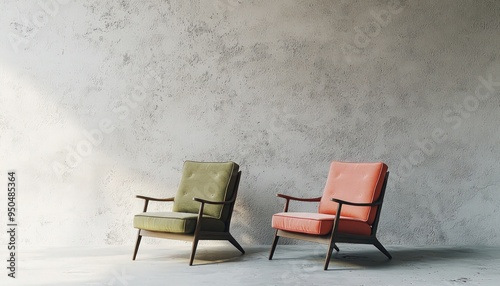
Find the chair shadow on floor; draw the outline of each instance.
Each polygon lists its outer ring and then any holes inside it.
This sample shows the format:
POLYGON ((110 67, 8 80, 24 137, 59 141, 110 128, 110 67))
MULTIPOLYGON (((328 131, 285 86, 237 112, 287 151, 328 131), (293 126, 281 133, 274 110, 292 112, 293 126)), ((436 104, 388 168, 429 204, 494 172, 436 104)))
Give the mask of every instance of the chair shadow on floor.
MULTIPOLYGON (((417 247, 413 248, 403 247, 388 247, 388 251, 392 254, 393 258, 389 260, 376 249, 349 249, 343 250, 342 244, 339 244, 340 252, 334 251, 328 271, 338 271, 353 270, 410 267, 416 267, 434 262, 438 263, 448 261, 453 261, 465 259, 485 259, 485 253, 472 248, 454 246, 452 247, 417 247)), ((281 252, 272 260, 277 262, 281 260, 286 262, 304 260, 303 263, 316 263, 324 260, 324 246, 305 250, 299 254, 295 251, 291 251, 287 254, 287 249, 281 252)))
POLYGON ((472 248, 462 247, 417 247, 410 249, 406 247, 402 248, 395 247, 388 249, 393 257, 392 261, 387 259, 376 250, 360 251, 342 251, 335 253, 332 259, 332 269, 342 270, 346 267, 350 267, 356 269, 364 269, 368 268, 373 269, 382 268, 405 267, 411 266, 416 267, 421 264, 424 265, 434 262, 454 261, 464 259, 484 259, 484 254, 472 248))
MULTIPOLYGON (((388 248, 394 259, 389 260, 376 249, 360 248, 345 249, 339 243, 340 251, 332 253, 331 267, 327 271, 337 271, 371 269, 407 267, 416 267, 434 262, 454 261, 464 259, 485 259, 485 253, 469 247, 417 247, 413 248, 393 246, 388 248)), ((196 254, 197 263, 192 266, 198 266, 239 262, 244 267, 245 260, 251 260, 258 259, 267 262, 268 247, 245 247, 246 253, 243 255, 237 250, 229 246, 216 246, 202 247, 196 254)), ((304 249, 296 249, 285 246, 272 261, 267 263, 275 264, 292 262, 315 265, 324 260, 324 246, 317 246, 304 249)), ((167 249, 163 251, 155 250, 146 250, 146 257, 137 261, 184 263, 189 260, 190 254, 184 247, 177 250, 167 249)))
MULTIPOLYGON (((199 266, 217 264, 221 264, 229 262, 240 262, 261 251, 253 248, 245 249, 245 254, 241 254, 238 250, 229 246, 204 246, 199 249, 196 254, 196 264, 193 264, 192 267, 199 266)), ((160 251, 156 250, 154 255, 149 256, 146 260, 149 261, 175 261, 175 263, 182 263, 185 261, 189 261, 190 253, 184 249, 180 249, 179 251, 175 250, 175 251, 170 250, 160 251)))

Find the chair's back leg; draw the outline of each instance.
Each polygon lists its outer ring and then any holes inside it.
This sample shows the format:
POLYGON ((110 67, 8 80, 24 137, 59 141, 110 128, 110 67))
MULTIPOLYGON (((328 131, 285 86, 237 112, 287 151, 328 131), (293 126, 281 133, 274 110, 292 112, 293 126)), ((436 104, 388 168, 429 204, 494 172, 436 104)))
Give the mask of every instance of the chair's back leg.
POLYGON ((245 252, 241 245, 236 241, 232 235, 228 233, 229 237, 228 236, 228 241, 234 246, 243 254, 245 254, 245 252))
POLYGON ((383 246, 377 239, 374 240, 376 241, 372 244, 376 247, 384 254, 390 259, 392 259, 392 256, 391 255, 383 246))

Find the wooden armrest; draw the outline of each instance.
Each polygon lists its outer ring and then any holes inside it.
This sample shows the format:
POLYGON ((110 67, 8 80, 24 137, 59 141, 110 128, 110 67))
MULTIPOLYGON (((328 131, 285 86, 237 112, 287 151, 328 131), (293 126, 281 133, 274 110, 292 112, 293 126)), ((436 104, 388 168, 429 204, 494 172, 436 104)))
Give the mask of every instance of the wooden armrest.
POLYGON ((229 204, 234 202, 235 200, 235 198, 229 201, 225 201, 219 202, 211 201, 199 198, 194 197, 193 200, 196 201, 203 203, 219 205, 229 204))
POLYGON ((355 206, 374 206, 381 205, 381 202, 379 201, 372 203, 356 203, 342 200, 333 198, 332 197, 331 201, 341 204, 343 204, 355 206))
MULTIPOLYGON (((209 204, 222 205, 234 203, 236 198, 234 196, 232 200, 228 201, 217 202, 215 201, 211 201, 199 198, 194 197, 193 200, 201 203, 199 209, 197 221, 200 222, 203 217, 203 212, 205 204, 209 204)), ((197 223, 195 232, 196 230, 197 232, 200 224, 201 223, 197 223)))
POLYGON ((136 198, 147 200, 156 201, 161 201, 165 202, 174 201, 174 198, 173 197, 169 198, 156 198, 139 195, 136 195, 136 198))
POLYGON ((288 212, 289 204, 290 201, 292 200, 304 202, 318 202, 320 201, 322 197, 310 198, 302 198, 294 197, 282 194, 277 194, 277 197, 280 197, 285 199, 286 200, 283 212, 288 212))
POLYGON ((174 198, 173 197, 169 198, 156 198, 144 196, 138 195, 135 196, 137 197, 135 198, 144 199, 144 203, 143 212, 146 212, 148 207, 149 201, 153 201, 168 202, 173 202, 174 200, 174 198))
POLYGON ((311 198, 302 198, 294 197, 282 194, 277 194, 277 197, 280 197, 289 200, 293 200, 305 202, 319 202, 321 199, 321 197, 311 198))

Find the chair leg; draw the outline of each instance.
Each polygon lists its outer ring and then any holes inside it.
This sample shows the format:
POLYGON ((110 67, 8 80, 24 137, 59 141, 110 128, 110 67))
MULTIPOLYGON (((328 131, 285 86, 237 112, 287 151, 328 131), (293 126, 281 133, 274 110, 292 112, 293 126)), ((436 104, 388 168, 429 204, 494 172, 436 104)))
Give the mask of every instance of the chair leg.
POLYGON ((199 240, 196 237, 193 241, 192 249, 192 253, 191 253, 189 265, 192 266, 194 259, 198 243, 199 240))
POLYGON ((133 255, 133 260, 137 259, 136 258, 136 257, 139 247, 142 237, 140 234, 140 230, 138 230, 138 235, 136 241, 136 243, 133 255))
POLYGON ((340 251, 336 244, 333 245, 335 246, 333 246, 336 251, 339 252, 340 251))
POLYGON ((276 230, 275 235, 272 246, 270 252, 269 256, 269 260, 272 260, 272 258, 274 254, 279 238, 279 236, 277 234, 278 230, 276 230))
POLYGON ((245 252, 241 245, 237 242, 231 234, 229 234, 229 236, 228 241, 234 246, 243 254, 245 254, 245 252))
POLYGON ((327 254, 325 259, 324 270, 327 270, 328 268, 332 253, 334 248, 338 249, 334 243, 333 244, 329 246, 327 254))
POLYGON ((390 259, 392 259, 392 256, 391 255, 383 246, 376 238, 374 243, 373 243, 375 247, 376 247, 384 254, 390 259))

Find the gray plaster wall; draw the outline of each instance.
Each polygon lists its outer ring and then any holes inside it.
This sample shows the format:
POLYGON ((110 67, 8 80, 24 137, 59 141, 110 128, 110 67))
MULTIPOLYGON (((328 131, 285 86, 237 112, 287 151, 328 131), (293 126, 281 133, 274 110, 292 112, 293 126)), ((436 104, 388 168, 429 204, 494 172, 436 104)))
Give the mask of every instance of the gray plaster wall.
MULTIPOLYGON (((273 233, 269 223, 273 213, 281 211, 283 202, 274 196, 277 192, 300 196, 318 196, 322 192, 330 161, 386 161, 391 172, 378 235, 384 244, 500 244, 499 184, 500 180, 500 57, 500 1, 387 1, 266 1, 262 0, 164 1, 25 1, 2 1, 0 14, 0 164, 4 183, 9 169, 18 172, 18 198, 19 243, 23 246, 133 244, 136 232, 132 226, 132 216, 142 210, 142 202, 134 198, 136 194, 165 197, 175 194, 184 160, 218 161, 232 160, 240 164, 243 174, 231 232, 245 245, 270 244, 273 233)), ((292 204, 292 210, 314 210, 317 206, 292 204)), ((7 203, 7 195, 0 191, 1 210, 7 203)), ((2 211, 0 223, 6 225, 6 213, 2 211)), ((155 204, 151 210, 169 208, 155 204)))

